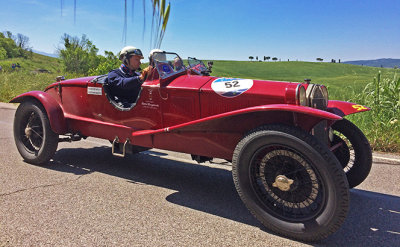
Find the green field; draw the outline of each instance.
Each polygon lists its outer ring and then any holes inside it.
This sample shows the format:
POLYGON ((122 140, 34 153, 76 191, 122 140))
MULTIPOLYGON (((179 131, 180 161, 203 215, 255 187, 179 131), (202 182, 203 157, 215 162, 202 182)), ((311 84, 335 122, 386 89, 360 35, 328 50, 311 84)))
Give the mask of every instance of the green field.
MULTIPOLYGON (((0 60, 0 66, 2 66, 2 70, 0 73, 0 102, 7 102, 14 97, 25 92, 35 90, 43 90, 46 86, 55 81, 56 76, 65 75, 63 71, 61 62, 58 59, 34 53, 32 57, 27 59, 21 58, 11 58, 13 59, 0 60), (20 68, 12 69, 10 65, 13 64, 20 64, 20 68)), ((77 77, 82 75, 68 75, 69 78, 77 77)))
MULTIPOLYGON (((389 85, 396 84, 393 78, 398 70, 394 69, 380 68, 334 63, 296 62, 261 62, 239 61, 223 61, 215 60, 212 76, 270 80, 302 82, 306 78, 312 79, 311 83, 327 85, 331 99, 345 100, 367 105, 373 108, 371 112, 353 115, 348 118, 353 121, 365 132, 375 150, 394 152, 400 152, 400 117, 398 111, 400 107, 400 98, 399 86, 392 92, 395 96, 391 98, 391 102, 377 102, 365 96, 363 91, 367 84, 373 82, 380 70, 382 81, 389 85)), ((64 74, 61 63, 58 59, 35 54, 31 59, 9 59, 0 61, 3 70, 0 74, 0 101, 7 102, 14 97, 24 92, 34 90, 43 90, 46 86, 55 81, 57 75, 66 75, 66 79, 84 76, 76 74, 64 74), (21 68, 13 71, 9 68, 12 63, 19 63, 21 68), (49 73, 38 73, 40 69, 45 69, 49 73)), ((388 91, 382 87, 381 98, 388 91)))

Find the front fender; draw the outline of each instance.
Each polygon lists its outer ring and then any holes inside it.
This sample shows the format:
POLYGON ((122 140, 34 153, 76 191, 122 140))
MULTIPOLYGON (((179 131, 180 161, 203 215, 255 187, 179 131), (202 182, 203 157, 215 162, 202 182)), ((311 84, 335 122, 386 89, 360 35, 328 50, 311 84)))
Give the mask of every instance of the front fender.
POLYGON ((357 104, 349 102, 334 100, 330 100, 328 103, 328 111, 342 117, 352 114, 362 112, 371 110, 370 109, 370 108, 357 104))
MULTIPOLYGON (((285 104, 274 104, 270 105, 266 105, 250 107, 238 110, 223 113, 199 119, 185 123, 156 130, 148 130, 133 132, 133 136, 151 135, 156 134, 175 131, 180 130, 190 129, 191 126, 196 126, 211 122, 214 120, 226 119, 231 117, 240 116, 245 116, 252 113, 273 112, 277 112, 299 113, 299 115, 304 116, 301 120, 302 120, 308 116, 314 119, 312 126, 316 123, 323 120, 327 120, 331 122, 334 122, 342 119, 342 117, 336 114, 329 112, 309 107, 285 104)), ((270 121, 270 119, 265 119, 266 122, 270 121)), ((207 126, 208 129, 212 126, 207 126)))
POLYGON ((65 134, 67 131, 67 126, 65 118, 63 112, 62 108, 58 102, 49 94, 45 92, 41 91, 31 91, 20 95, 12 99, 9 103, 21 103, 27 100, 31 99, 35 99, 39 101, 45 109, 50 122, 50 125, 53 131, 58 134, 65 134))
POLYGON ((342 119, 342 117, 329 112, 308 107, 285 104, 277 104, 275 105, 266 105, 250 107, 206 117, 184 123, 155 130, 141 130, 132 132, 132 144, 141 146, 152 147, 193 154, 211 157, 216 157, 231 160, 233 151, 240 140, 247 132, 261 126, 271 124, 280 124, 297 126, 308 132, 317 124, 322 121, 326 120, 328 125, 334 122, 342 119))

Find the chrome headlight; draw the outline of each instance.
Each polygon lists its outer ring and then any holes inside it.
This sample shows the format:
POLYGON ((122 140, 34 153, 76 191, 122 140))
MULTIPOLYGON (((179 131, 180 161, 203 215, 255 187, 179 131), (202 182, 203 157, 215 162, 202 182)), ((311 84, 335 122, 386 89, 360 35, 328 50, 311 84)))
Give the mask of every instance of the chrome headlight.
POLYGON ((299 85, 296 90, 296 104, 299 105, 303 106, 307 106, 306 90, 305 90, 304 86, 300 85, 299 85))
POLYGON ((307 89, 306 92, 308 106, 319 109, 324 110, 328 109, 327 108, 328 100, 328 91, 326 87, 322 85, 309 84, 307 89))
POLYGON ((320 87, 324 96, 325 99, 328 104, 329 99, 328 90, 326 86, 322 85, 320 85, 320 87))

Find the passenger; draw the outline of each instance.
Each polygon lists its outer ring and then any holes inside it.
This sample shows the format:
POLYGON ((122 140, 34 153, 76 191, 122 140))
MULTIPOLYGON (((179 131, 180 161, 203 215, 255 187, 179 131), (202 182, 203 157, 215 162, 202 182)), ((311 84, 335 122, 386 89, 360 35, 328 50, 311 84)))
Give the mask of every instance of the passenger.
POLYGON ((155 63, 154 60, 161 61, 165 61, 166 59, 165 53, 164 55, 163 52, 165 52, 159 49, 154 49, 150 51, 149 58, 149 65, 154 67, 155 63))
POLYGON ((119 58, 122 62, 121 66, 117 69, 110 71, 108 75, 108 83, 110 92, 112 96, 114 96, 116 101, 121 103, 125 107, 129 107, 133 103, 135 103, 140 92, 142 83, 144 82, 147 76, 150 67, 145 68, 140 74, 138 71, 140 68, 141 62, 140 60, 144 58, 141 50, 136 48, 132 46, 126 46, 121 50, 119 58))
POLYGON ((161 49, 154 49, 150 51, 149 56, 149 67, 150 67, 148 75, 149 80, 155 80, 159 78, 159 76, 157 71, 155 68, 155 61, 164 61, 166 60, 166 56, 161 49))
POLYGON ((178 57, 177 56, 174 60, 173 65, 175 69, 175 71, 179 71, 183 69, 185 69, 185 65, 184 67, 182 60, 178 57))

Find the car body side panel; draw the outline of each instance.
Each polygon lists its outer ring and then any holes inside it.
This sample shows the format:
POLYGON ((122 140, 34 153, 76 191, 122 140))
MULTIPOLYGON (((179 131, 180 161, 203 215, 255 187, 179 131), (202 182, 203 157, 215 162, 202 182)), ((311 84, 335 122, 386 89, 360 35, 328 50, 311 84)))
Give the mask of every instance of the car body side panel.
POLYGON ((90 136, 112 140, 118 136, 120 140, 131 137, 132 131, 147 129, 155 129, 162 128, 161 112, 161 108, 159 96, 153 85, 144 85, 139 99, 135 107, 128 111, 119 111, 111 104, 104 93, 103 84, 86 81, 81 81, 74 80, 60 83, 62 85, 54 84, 46 89, 48 93, 58 100, 59 104, 63 106, 64 113, 68 128, 68 133, 79 133, 85 136, 90 136), (59 92, 61 87, 61 94, 59 92))
POLYGON ((185 75, 179 77, 172 81, 167 85, 159 88, 159 92, 161 96, 163 123, 165 127, 172 126, 192 121, 200 118, 200 102, 199 89, 211 79, 210 77, 199 76, 195 75, 185 75))

